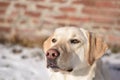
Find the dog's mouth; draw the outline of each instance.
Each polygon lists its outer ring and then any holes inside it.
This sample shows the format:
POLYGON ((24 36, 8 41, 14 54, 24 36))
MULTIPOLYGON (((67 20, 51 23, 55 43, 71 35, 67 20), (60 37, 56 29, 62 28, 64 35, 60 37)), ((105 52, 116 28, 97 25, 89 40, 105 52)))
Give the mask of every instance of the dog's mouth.
POLYGON ((54 72, 60 72, 58 71, 67 72, 72 72, 73 70, 73 68, 66 69, 62 69, 55 64, 53 63, 49 63, 48 65, 47 63, 47 68, 51 68, 54 72))

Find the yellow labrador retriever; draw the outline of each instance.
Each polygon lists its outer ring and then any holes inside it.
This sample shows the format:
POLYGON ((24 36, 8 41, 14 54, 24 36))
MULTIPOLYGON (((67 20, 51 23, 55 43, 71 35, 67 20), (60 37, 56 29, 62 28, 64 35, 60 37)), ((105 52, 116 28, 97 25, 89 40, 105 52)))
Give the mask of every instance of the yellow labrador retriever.
POLYGON ((94 34, 87 31, 81 28, 71 27, 64 27, 56 29, 54 33, 44 42, 44 51, 46 55, 47 67, 50 71, 51 73, 50 80, 93 80, 93 79, 95 76, 96 61, 104 54, 107 48, 107 46, 102 39, 94 34))

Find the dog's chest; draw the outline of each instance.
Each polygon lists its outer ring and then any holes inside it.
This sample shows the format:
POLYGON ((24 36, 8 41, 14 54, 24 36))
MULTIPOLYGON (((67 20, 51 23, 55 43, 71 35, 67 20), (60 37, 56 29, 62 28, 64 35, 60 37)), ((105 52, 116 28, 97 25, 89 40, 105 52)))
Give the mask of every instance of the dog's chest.
POLYGON ((65 75, 58 73, 57 74, 53 74, 50 76, 50 80, 89 80, 93 80, 89 78, 91 77, 87 76, 75 76, 69 75, 65 75))

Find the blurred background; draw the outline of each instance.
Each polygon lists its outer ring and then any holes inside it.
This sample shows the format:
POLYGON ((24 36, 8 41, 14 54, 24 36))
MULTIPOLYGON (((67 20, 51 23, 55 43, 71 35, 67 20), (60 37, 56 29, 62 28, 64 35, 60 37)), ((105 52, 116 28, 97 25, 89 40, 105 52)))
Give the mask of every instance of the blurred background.
POLYGON ((54 29, 58 27, 71 26, 81 27, 93 32, 99 33, 99 34, 103 35, 103 36, 107 43, 113 46, 118 48, 117 52, 119 50, 120 40, 120 0, 107 0, 103 1, 99 0, 0 0, 0 38, 1 42, 5 42, 6 40, 9 42, 15 42, 15 40, 17 40, 16 42, 20 42, 24 44, 25 45, 31 46, 34 44, 41 45, 42 41, 53 32, 54 29), (30 43, 30 44, 27 43, 31 42, 30 43))
MULTIPOLYGON (((14 53, 22 53, 20 54, 16 54, 19 55, 24 54, 24 49, 25 51, 27 47, 33 50, 35 48, 37 47, 41 50, 36 52, 36 48, 35 53, 43 54, 42 49, 41 51, 42 45, 43 43, 46 39, 54 30, 55 29, 59 27, 70 26, 80 27, 88 30, 89 31, 97 33, 95 34, 100 34, 108 44, 109 46, 108 55, 113 55, 106 58, 102 61, 106 63, 105 64, 109 62, 109 65, 107 65, 113 72, 112 76, 118 74, 119 73, 120 75, 120 54, 119 56, 120 50, 120 0, 0 0, 0 50, 1 60, 0 64, 3 66, 3 62, 7 64, 14 64, 11 62, 16 61, 17 63, 16 59, 11 58, 10 56, 12 53, 14 58, 14 53), (6 56, 10 57, 8 60, 14 60, 10 62, 4 62, 4 58, 6 61, 6 56), (111 65, 115 67, 115 68, 111 67, 111 65), (116 71, 116 72, 113 71, 117 70, 116 71), (3 55, 6 54, 8 55, 3 55), (113 62, 110 61, 112 60, 113 62)), ((0 80, 4 80, 4 78, 6 75, 9 76, 7 71, 5 71, 1 72, 4 69, 1 69, 0 74, 3 75, 4 72, 4 76, 0 76, 0 80)), ((29 57, 23 56, 25 57, 21 56, 23 57, 17 60, 19 61, 17 62, 22 61, 22 59, 27 59, 29 64, 29 57)), ((30 53, 30 55, 33 55, 34 53, 29 52, 29 49, 27 53, 30 53)), ((41 55, 38 55, 40 59, 37 61, 41 61, 41 55)), ((120 78, 116 79, 113 78, 115 77, 112 77, 111 80, 113 79, 115 80, 119 80, 120 78)), ((23 74, 22 72, 19 76, 23 74)), ((13 80, 12 78, 9 80, 13 80)), ((25 79, 21 79, 19 80, 23 80, 25 79)), ((15 78, 16 79, 19 77, 15 78)), ((40 78, 36 79, 37 80, 40 78)))

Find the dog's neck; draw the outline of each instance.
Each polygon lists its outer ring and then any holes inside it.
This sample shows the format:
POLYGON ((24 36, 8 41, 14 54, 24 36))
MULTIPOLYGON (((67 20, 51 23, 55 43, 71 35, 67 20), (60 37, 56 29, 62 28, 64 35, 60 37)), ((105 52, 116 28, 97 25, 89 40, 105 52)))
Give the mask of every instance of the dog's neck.
POLYGON ((93 80, 93 79, 95 76, 95 70, 96 64, 94 64, 90 67, 91 66, 83 68, 78 70, 78 69, 68 74, 64 74, 59 72, 55 73, 57 72, 53 72, 51 76, 51 80, 93 80), (52 79, 52 77, 53 77, 53 78, 52 79))
MULTIPOLYGON (((93 79, 95 76, 95 71, 96 63, 95 63, 91 66, 87 66, 83 68, 78 69, 74 71, 73 71, 72 75, 76 76, 77 77, 82 77, 85 78, 83 77, 87 78, 85 80, 93 80, 93 79)), ((81 79, 83 80, 85 79, 81 79)))

